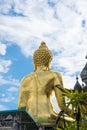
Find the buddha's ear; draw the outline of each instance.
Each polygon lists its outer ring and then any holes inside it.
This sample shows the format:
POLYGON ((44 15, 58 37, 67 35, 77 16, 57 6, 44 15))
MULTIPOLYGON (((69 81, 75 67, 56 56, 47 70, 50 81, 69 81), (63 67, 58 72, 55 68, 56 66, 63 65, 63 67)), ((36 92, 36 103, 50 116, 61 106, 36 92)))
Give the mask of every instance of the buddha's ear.
POLYGON ((50 65, 48 65, 47 68, 47 70, 50 70, 50 65))
POLYGON ((37 65, 34 64, 34 73, 37 69, 37 65))

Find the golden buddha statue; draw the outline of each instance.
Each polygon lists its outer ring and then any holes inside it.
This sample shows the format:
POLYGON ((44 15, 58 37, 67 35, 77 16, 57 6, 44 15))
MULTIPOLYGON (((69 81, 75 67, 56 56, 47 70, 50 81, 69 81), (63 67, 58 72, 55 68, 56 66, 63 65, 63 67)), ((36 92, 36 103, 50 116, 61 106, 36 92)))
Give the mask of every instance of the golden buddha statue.
POLYGON ((58 114, 54 111, 52 104, 50 100, 50 97, 53 91, 54 91, 58 106, 59 106, 61 110, 64 110, 66 114, 69 114, 70 112, 70 110, 66 108, 64 97, 63 99, 62 92, 55 86, 57 85, 63 87, 62 75, 58 72, 54 72, 50 70, 50 64, 52 60, 52 54, 51 52, 46 45, 46 43, 45 42, 41 42, 40 48, 35 51, 33 56, 34 66, 34 72, 24 77, 21 82, 20 87, 20 91, 18 104, 18 108, 21 109, 26 109, 32 116, 36 121, 41 123, 42 124, 47 123, 45 124, 49 124, 51 122, 55 122, 54 116, 55 117, 57 117, 58 114))

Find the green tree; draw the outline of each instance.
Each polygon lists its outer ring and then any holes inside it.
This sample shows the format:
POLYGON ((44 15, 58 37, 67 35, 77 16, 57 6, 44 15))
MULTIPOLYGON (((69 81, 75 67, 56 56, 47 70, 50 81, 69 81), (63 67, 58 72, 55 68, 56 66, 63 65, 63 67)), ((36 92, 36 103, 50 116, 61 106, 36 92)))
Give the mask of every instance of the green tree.
POLYGON ((74 91, 72 90, 68 90, 64 88, 62 88, 58 86, 58 90, 59 88, 62 92, 64 97, 67 97, 67 101, 66 104, 68 108, 70 105, 72 106, 71 109, 72 110, 71 115, 74 119, 75 117, 75 122, 73 122, 69 127, 67 124, 66 128, 63 129, 65 130, 87 130, 86 126, 87 128, 87 122, 86 124, 87 120, 87 92, 81 91, 82 92, 78 92, 78 90, 74 91))

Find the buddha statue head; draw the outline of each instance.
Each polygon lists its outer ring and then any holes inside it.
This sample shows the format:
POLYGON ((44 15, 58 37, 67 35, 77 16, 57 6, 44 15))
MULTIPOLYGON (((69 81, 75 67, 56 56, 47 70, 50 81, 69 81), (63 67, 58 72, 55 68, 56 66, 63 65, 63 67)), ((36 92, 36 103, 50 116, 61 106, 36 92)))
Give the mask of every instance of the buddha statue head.
POLYGON ((34 53, 33 57, 34 67, 34 71, 36 71, 38 67, 45 68, 45 70, 50 70, 50 64, 52 60, 52 56, 53 58, 52 53, 51 51, 50 51, 46 45, 47 44, 43 41, 42 41, 40 46, 39 47, 34 53))

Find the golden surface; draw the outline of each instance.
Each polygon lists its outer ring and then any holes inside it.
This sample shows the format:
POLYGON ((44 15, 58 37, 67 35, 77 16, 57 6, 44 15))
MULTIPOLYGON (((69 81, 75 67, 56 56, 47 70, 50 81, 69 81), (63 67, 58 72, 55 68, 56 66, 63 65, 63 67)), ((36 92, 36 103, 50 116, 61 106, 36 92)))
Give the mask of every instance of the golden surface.
MULTIPOLYGON (((24 77, 21 82, 20 87, 20 91, 18 104, 18 108, 21 109, 25 109, 31 114, 34 119, 42 124, 45 123, 47 124, 55 122, 55 119, 57 115, 53 109, 53 107, 50 100, 50 97, 53 91, 54 91, 58 106, 59 106, 61 110, 65 110, 65 111, 68 115, 70 111, 69 110, 65 105, 65 101, 64 100, 61 91, 55 86, 58 85, 62 87, 63 87, 63 83, 61 74, 58 72, 54 72, 49 69, 48 68, 50 64, 50 59, 49 61, 48 59, 49 63, 49 64, 46 65, 42 64, 42 61, 40 61, 41 63, 41 65, 39 65, 35 64, 37 61, 36 62, 34 61, 35 68, 35 72, 32 73, 24 77)), ((43 59, 44 62, 45 58, 45 56, 43 59)), ((45 51, 49 51, 48 49, 45 51)), ((37 56, 35 58, 39 56, 37 54, 37 56)))
POLYGON ((37 66, 43 66, 44 65, 48 71, 50 69, 50 65, 49 67, 51 60, 52 62, 52 56, 53 58, 52 53, 48 48, 46 45, 47 44, 43 41, 42 40, 41 44, 38 49, 34 52, 33 56, 34 66, 34 70, 36 71, 37 70, 37 66))

